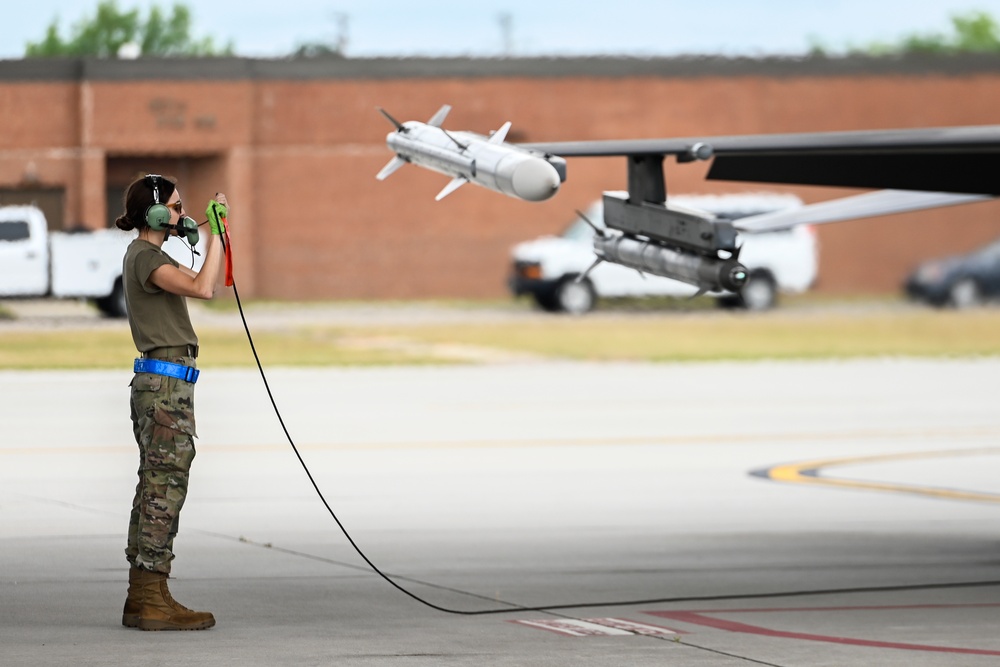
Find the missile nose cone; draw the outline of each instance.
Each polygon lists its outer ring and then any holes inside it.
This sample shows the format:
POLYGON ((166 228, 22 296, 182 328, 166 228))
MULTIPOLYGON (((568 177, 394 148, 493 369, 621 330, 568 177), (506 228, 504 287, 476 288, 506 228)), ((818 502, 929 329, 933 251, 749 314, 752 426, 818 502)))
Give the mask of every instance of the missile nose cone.
POLYGON ((529 201, 543 201, 549 199, 558 191, 561 182, 557 171, 550 163, 540 158, 535 158, 521 162, 514 170, 511 180, 512 189, 517 197, 529 201))

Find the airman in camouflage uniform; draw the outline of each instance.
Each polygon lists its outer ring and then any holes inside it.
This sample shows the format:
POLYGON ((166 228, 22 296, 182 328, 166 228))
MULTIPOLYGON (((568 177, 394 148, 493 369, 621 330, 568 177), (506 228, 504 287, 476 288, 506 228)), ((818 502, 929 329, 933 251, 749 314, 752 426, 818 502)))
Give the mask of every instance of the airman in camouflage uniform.
POLYGON ((194 383, 197 379, 198 338, 192 327, 186 301, 188 297, 208 299, 214 295, 221 268, 222 252, 221 235, 225 232, 226 198, 219 192, 207 210, 211 231, 201 271, 185 268, 161 249, 167 237, 176 232, 194 246, 198 241, 198 225, 187 216, 174 181, 151 173, 131 183, 124 196, 125 212, 115 222, 120 229, 139 232, 124 254, 122 277, 132 337, 140 356, 131 385, 131 419, 140 457, 138 481, 132 505, 125 554, 130 565, 128 589, 121 624, 143 630, 203 630, 216 625, 212 613, 192 611, 174 600, 167 584, 174 556, 172 543, 178 531, 179 514, 186 499, 190 466, 195 456, 194 383))

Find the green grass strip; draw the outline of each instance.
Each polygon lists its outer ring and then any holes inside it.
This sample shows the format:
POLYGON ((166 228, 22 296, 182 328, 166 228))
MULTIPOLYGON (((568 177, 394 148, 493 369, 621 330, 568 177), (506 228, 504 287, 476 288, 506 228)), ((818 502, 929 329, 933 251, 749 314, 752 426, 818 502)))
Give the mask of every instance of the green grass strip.
MULTIPOLYGON (((850 309, 779 311, 764 314, 709 312, 650 314, 600 314, 582 317, 518 317, 489 323, 411 324, 390 327, 313 325, 280 330, 262 329, 254 333, 257 350, 266 366, 354 366, 476 362, 502 357, 506 353, 552 359, 667 362, 672 361, 853 358, 882 356, 967 357, 1000 355, 1000 309, 981 309, 972 311, 868 309, 856 312, 850 309)), ((129 368, 135 353, 127 327, 36 331, 0 328, 0 369, 129 368)), ((236 329, 199 331, 202 352, 199 367, 250 367, 255 363, 243 332, 236 329)))

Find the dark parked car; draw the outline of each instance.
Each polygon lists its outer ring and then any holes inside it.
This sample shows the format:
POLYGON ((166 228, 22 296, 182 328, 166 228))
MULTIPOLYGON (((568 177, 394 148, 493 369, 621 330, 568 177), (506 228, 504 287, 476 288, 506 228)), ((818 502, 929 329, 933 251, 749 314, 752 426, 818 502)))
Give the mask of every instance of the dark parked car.
POLYGON ((949 306, 960 308, 975 306, 987 300, 1000 299, 1000 239, 986 246, 964 255, 931 260, 919 265, 906 281, 905 290, 910 297, 938 306, 949 306))

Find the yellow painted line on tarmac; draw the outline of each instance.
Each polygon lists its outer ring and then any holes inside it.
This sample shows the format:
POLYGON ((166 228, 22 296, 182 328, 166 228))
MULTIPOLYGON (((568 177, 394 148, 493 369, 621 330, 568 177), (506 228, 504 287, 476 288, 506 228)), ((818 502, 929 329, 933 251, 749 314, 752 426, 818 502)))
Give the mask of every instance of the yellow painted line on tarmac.
MULTIPOLYGON (((314 443, 297 443, 297 447, 304 451, 457 450, 552 447, 588 447, 721 445, 740 444, 856 441, 861 439, 880 440, 905 440, 929 438, 956 438, 983 437, 1000 438, 1000 430, 996 426, 940 429, 877 429, 835 432, 743 433, 689 434, 671 436, 583 437, 526 439, 504 439, 366 442, 314 443)), ((117 445, 30 447, 0 447, 0 455, 99 453, 118 453, 135 450, 135 444, 129 440, 117 445)), ((243 444, 200 438, 197 442, 200 451, 219 453, 244 453, 285 451, 290 447, 279 434, 271 444, 243 444)))
POLYGON ((867 481, 821 476, 822 472, 831 468, 853 465, 924 459, 994 456, 1000 455, 1000 448, 982 448, 978 449, 923 452, 818 460, 781 465, 752 473, 778 482, 891 492, 954 500, 1000 503, 1000 494, 885 482, 867 481))

